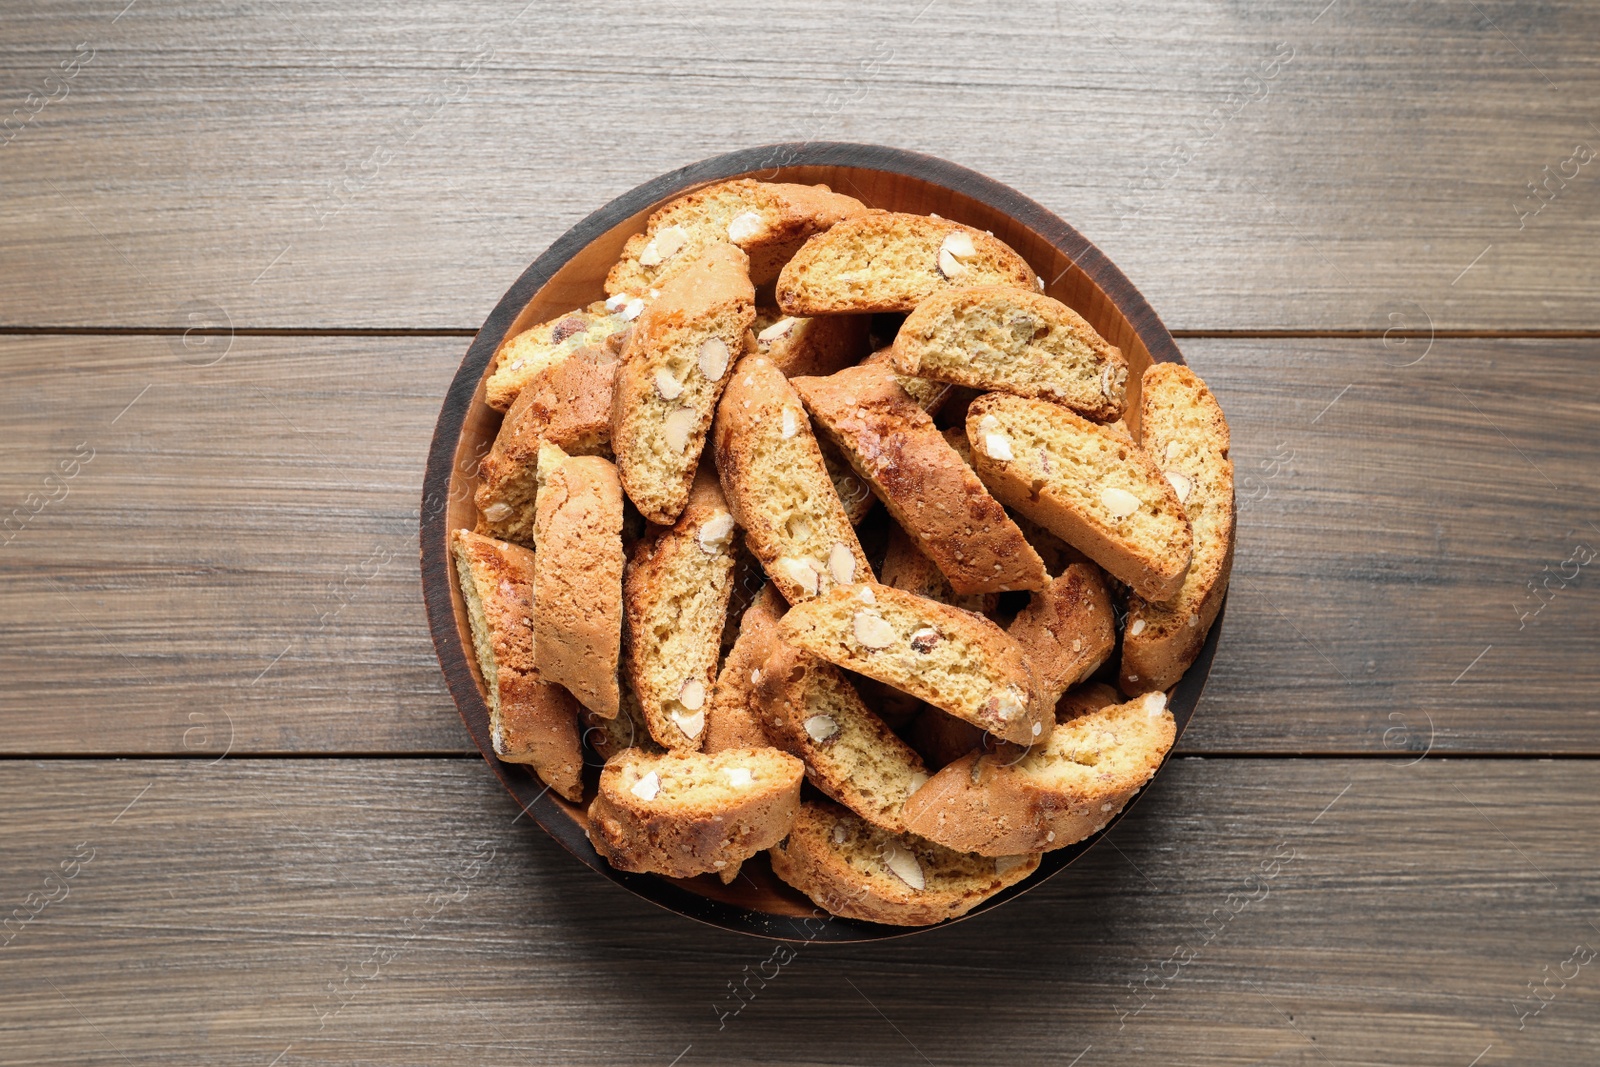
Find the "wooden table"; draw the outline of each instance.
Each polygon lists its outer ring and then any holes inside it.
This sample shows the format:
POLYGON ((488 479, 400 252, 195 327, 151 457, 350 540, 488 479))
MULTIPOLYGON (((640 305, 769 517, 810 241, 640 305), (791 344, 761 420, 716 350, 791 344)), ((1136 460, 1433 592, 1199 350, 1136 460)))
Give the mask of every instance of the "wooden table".
POLYGON ((965 2, 599 5, 550 0, 329 7, 263 0, 227 7, 112 0, 11 7, 1 36, 0 243, 0 574, 0 811, 0 1059, 7 1063, 801 1063, 1588 1064, 1600 1057, 1596 603, 1600 184, 1600 7, 1571 3, 1410 5, 1284 0, 1254 5, 965 2), (444 387, 482 316, 527 262, 586 212, 652 175, 735 146, 804 138, 882 142, 941 155, 1016 186, 1085 231, 1140 285, 1228 409, 1241 481, 1238 565, 1216 671, 1178 756, 1116 833, 1070 871, 990 917, 864 948, 808 946, 780 965, 765 943, 692 925, 595 878, 522 818, 466 742, 423 626, 414 534, 423 457, 444 387))

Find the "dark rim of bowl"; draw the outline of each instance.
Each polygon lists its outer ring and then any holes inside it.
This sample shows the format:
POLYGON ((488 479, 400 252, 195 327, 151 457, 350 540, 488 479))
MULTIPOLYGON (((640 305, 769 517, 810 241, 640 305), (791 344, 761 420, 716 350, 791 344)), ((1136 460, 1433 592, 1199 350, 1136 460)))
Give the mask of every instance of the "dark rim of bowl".
MULTIPOLYGON (((1105 292, 1147 346, 1153 362, 1184 362, 1172 336, 1136 288, 1098 248, 1048 209, 1005 185, 969 169, 932 156, 886 146, 833 142, 809 142, 762 146, 719 155, 664 174, 617 197, 563 234, 521 274, 493 309, 472 342, 446 394, 429 450, 420 511, 421 577, 432 640, 456 706, 480 753, 526 813, 586 866, 637 895, 674 912, 726 930, 786 941, 860 942, 903 936, 951 925, 901 927, 832 916, 818 909, 807 918, 751 910, 703 896, 661 877, 616 871, 597 854, 584 832, 532 776, 495 758, 488 732, 488 713, 458 633, 452 598, 446 517, 456 451, 468 408, 492 355, 521 310, 570 258, 612 227, 695 186, 738 177, 775 178, 783 167, 829 165, 901 174, 950 189, 1009 215, 1059 249, 1105 292)), ((1142 789, 1101 831, 1074 845, 1046 853, 1034 875, 975 906, 963 919, 988 911, 1053 877, 1099 841, 1144 794, 1142 789)), ((1169 703, 1180 739, 1197 705, 1216 651, 1225 612, 1220 610, 1199 657, 1171 692, 1169 703)))

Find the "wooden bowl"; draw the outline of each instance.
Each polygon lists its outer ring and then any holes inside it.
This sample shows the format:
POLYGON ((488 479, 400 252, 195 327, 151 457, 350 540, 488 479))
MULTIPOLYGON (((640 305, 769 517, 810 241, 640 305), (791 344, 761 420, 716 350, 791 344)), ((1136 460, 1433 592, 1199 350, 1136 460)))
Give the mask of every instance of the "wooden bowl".
MULTIPOLYGON (((445 398, 429 453, 421 512, 422 580, 432 636, 446 679, 464 722, 488 764, 531 817, 582 862, 623 887, 674 912, 726 929, 784 940, 854 942, 904 935, 926 927, 895 927, 829 916, 772 875, 763 856, 750 860, 735 883, 726 887, 713 875, 683 880, 617 872, 599 857, 585 836, 586 810, 549 792, 529 769, 497 760, 490 741, 488 711, 473 655, 468 622, 446 543, 449 530, 475 525, 476 466, 493 444, 502 417, 484 402, 485 369, 505 337, 603 297, 602 282, 630 235, 641 231, 650 212, 697 187, 737 177, 827 185, 877 208, 944 216, 993 233, 1023 255, 1046 281, 1048 294, 1075 308, 1129 360, 1129 422, 1136 420, 1138 379, 1151 362, 1183 362, 1172 337, 1133 285, 1094 245, 1048 210, 998 182, 937 158, 887 147, 839 143, 803 143, 748 149, 708 159, 655 179, 624 194, 578 223, 532 263, 495 306, 468 350, 445 398)), ((1200 657, 1169 695, 1179 736, 1193 713, 1212 661, 1223 621, 1220 613, 1200 657)), ((1057 873, 1097 842, 1099 834, 1073 846, 1047 853, 1036 874, 979 905, 969 915, 987 912, 1057 873)), ((586 753, 588 797, 593 797, 599 762, 586 753)))

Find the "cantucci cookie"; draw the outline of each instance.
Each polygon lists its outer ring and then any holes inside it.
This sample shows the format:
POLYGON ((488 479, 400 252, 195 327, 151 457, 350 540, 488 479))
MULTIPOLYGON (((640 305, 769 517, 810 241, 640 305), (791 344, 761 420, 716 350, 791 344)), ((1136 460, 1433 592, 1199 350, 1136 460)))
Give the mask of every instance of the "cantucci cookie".
POLYGON ((993 611, 997 605, 997 594, 957 594, 941 571, 918 547, 899 524, 891 524, 888 533, 886 550, 879 578, 882 584, 980 614, 993 611))
POLYGON ((1043 590, 1033 594, 1028 604, 1009 625, 1006 631, 1022 645, 1044 700, 1053 706, 1065 691, 1093 674, 1111 656, 1116 644, 1115 620, 1110 597, 1098 568, 1091 564, 1072 564, 1043 590))
POLYGON ((1125 408, 1128 366, 1120 350, 1106 341, 1077 312, 1031 287, 963 287, 934 293, 916 307, 898 331, 893 347, 895 367, 902 373, 979 389, 1055 401, 1099 421, 1121 418, 1125 408))
POLYGON ((799 649, 776 641, 757 688, 757 700, 769 738, 779 747, 805 761, 808 777, 819 789, 874 824, 898 833, 904 829, 903 804, 929 777, 921 758, 863 703, 855 689, 836 667, 799 649))
POLYGON ((491 450, 479 466, 480 483, 474 497, 480 516, 476 532, 530 546, 535 544, 534 509, 538 447, 546 440, 572 455, 604 455, 609 444, 612 395, 618 357, 603 347, 582 348, 528 381, 508 411, 491 450))
POLYGON ((729 748, 757 747, 771 743, 761 721, 756 694, 765 666, 778 637, 779 622, 786 607, 770 583, 763 588, 742 615, 737 639, 725 659, 706 710, 704 752, 714 752, 729 748))
POLYGON ((650 735, 641 708, 630 686, 620 686, 619 714, 610 718, 603 717, 586 708, 580 709, 579 718, 584 727, 583 741, 599 758, 602 763, 623 750, 637 748, 648 753, 657 753, 663 750, 650 735))
POLYGON ((787 314, 802 315, 879 312, 910 312, 933 292, 952 287, 1003 285, 1034 287, 1038 278, 1020 255, 990 234, 946 219, 905 213, 874 212, 849 218, 807 241, 783 268, 776 286, 777 303, 787 314))
POLYGON ((693 752, 646 753, 638 749, 628 749, 610 759, 600 774, 599 791, 589 810, 589 837, 596 850, 616 869, 682 878, 722 871, 777 843, 791 828, 797 814, 803 771, 800 761, 773 748, 727 750, 713 754, 693 752))
POLYGON ((486 692, 494 752, 503 761, 530 764, 546 784, 568 800, 581 800, 582 784, 576 701, 562 688, 543 681, 534 661, 531 590, 534 574, 534 554, 522 548, 458 528, 450 536, 459 585, 467 610, 475 653, 486 692))
POLYGON ((952 392, 952 387, 946 383, 925 378, 901 374, 894 368, 892 348, 886 347, 876 351, 863 361, 863 365, 884 367, 894 373, 895 380, 919 407, 931 416, 939 414, 952 392))
POLYGON ((857 200, 824 187, 736 179, 697 190, 658 209, 647 221, 646 232, 630 238, 618 263, 610 270, 605 285, 607 293, 640 292, 663 287, 698 255, 714 245, 726 243, 738 246, 749 255, 752 279, 759 285, 771 281, 805 239, 845 218, 868 210, 857 200))
POLYGON ((806 801, 788 836, 768 852, 776 877, 806 894, 820 907, 842 917, 903 926, 928 925, 965 915, 976 905, 1033 873, 1041 862, 1038 854, 993 858, 965 855, 909 835, 888 833, 836 805, 806 801))
POLYGON ((716 463, 732 513, 745 532, 745 542, 787 603, 798 603, 832 587, 871 579, 870 567, 827 469, 799 396, 770 360, 752 355, 741 362, 719 405, 714 432, 716 463))
POLYGON ((1024 750, 1003 746, 992 752, 973 752, 942 769, 908 802, 906 810, 909 831, 956 850, 994 856, 1057 849, 1079 841, 1102 828, 1155 773, 1175 739, 1175 724, 1163 694, 1157 691, 1125 704, 1109 706, 1055 725, 1047 743, 1024 750))
POLYGON ((789 317, 777 308, 760 307, 752 328, 755 332, 755 354, 767 357, 787 376, 830 374, 859 362, 871 353, 870 317, 843 315, 816 317, 789 317))
POLYGON ((873 582, 854 587, 835 589, 814 600, 793 606, 782 621, 782 639, 837 665, 896 687, 1002 738, 1025 744, 1037 741, 1046 729, 1052 708, 1040 698, 1021 645, 984 617, 873 582))
POLYGON ((536 509, 537 540, 546 547, 536 553, 533 598, 536 661, 542 676, 565 687, 586 707, 608 718, 619 713, 618 673, 622 624, 622 492, 614 465, 600 457, 569 457, 556 446, 544 443, 539 452, 536 509))
POLYGON ((621 301, 601 301, 525 330, 503 342, 491 362, 491 369, 485 385, 485 399, 489 406, 503 412, 509 409, 524 386, 543 371, 558 364, 580 349, 593 346, 602 346, 628 329, 630 323, 643 310, 644 300, 629 297, 621 301))
POLYGON ((1150 366, 1142 380, 1140 423, 1142 444, 1181 500, 1194 532, 1194 554, 1178 595, 1168 603, 1156 604, 1135 596, 1129 600, 1120 672, 1122 688, 1130 694, 1168 688, 1177 682, 1198 655, 1221 606, 1231 572, 1235 526, 1234 493, 1229 430, 1219 404, 1200 378, 1179 364, 1166 363, 1150 366))
POLYGON ((652 738, 669 749, 699 750, 706 720, 706 705, 715 682, 721 635, 732 585, 736 531, 714 471, 706 463, 697 476, 689 500, 675 526, 653 529, 635 549, 624 576, 626 674, 637 696, 652 738))
POLYGON ((686 502, 706 436, 723 389, 748 340, 749 327, 754 317, 754 297, 744 253, 730 244, 714 245, 664 286, 635 324, 623 349, 614 395, 613 447, 622 483, 631 501, 648 521, 665 525, 675 522, 686 502))
POLYGON ((858 366, 824 378, 801 377, 791 381, 818 424, 923 551, 938 566, 956 592, 966 594, 1042 588, 1048 580, 1042 562, 1004 510, 941 435, 930 417, 918 407, 883 366, 858 366))
POLYGON ((1127 438, 1052 403, 990 393, 973 402, 967 415, 967 431, 978 476, 1003 503, 1025 514, 1082 551, 1107 571, 1150 600, 1167 601, 1178 593, 1191 560, 1192 538, 1190 525, 1175 490, 1145 453, 1127 438))

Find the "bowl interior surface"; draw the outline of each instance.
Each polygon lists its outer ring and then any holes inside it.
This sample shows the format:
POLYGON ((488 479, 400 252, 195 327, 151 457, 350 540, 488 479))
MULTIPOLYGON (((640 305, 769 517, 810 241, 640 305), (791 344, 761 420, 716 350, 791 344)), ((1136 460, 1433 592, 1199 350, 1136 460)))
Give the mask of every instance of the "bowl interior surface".
MULTIPOLYGON (((550 793, 528 769, 494 757, 466 609, 447 552, 448 531, 476 525, 477 466, 493 445, 502 417, 483 401, 490 358, 503 342, 520 331, 605 297, 602 281, 630 236, 643 230, 650 212, 694 188, 735 177, 830 186, 873 207, 925 214, 934 213, 992 233, 1020 253, 1044 280, 1048 294, 1078 311, 1129 359, 1129 427, 1137 435, 1138 382, 1151 362, 1183 361, 1169 333, 1128 280, 1094 246, 1053 214, 1005 186, 939 159, 877 146, 809 143, 748 150, 698 163, 632 190, 585 219, 534 262, 496 307, 470 347, 444 404, 430 455, 422 512, 423 584, 436 648, 462 717, 484 757, 528 813, 586 865, 652 901, 685 915, 728 929, 787 940, 857 941, 900 935, 918 930, 831 917, 772 875, 763 855, 749 861, 733 884, 725 886, 714 876, 675 880, 615 871, 596 854, 586 838, 587 809, 550 793)), ((1181 737, 1210 668, 1222 622, 1220 614, 1200 658, 1171 692, 1170 704, 1181 737)), ((970 915, 990 909, 1059 871, 1099 839, 1099 834, 1074 846, 1048 853, 1035 876, 977 906, 970 915)), ((599 763, 586 749, 586 801, 593 796, 599 763)))

